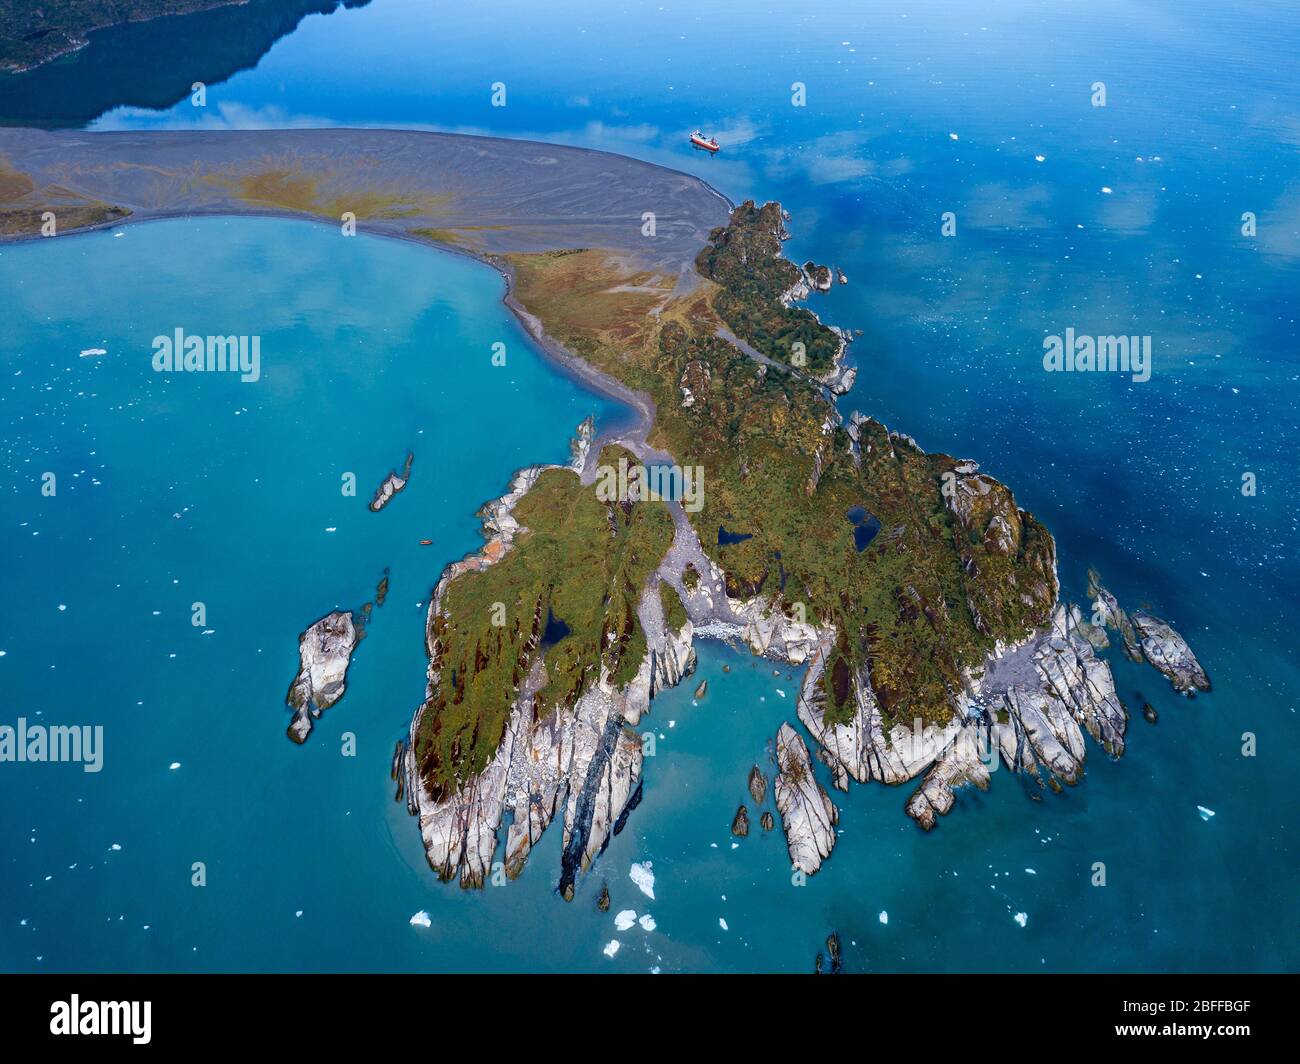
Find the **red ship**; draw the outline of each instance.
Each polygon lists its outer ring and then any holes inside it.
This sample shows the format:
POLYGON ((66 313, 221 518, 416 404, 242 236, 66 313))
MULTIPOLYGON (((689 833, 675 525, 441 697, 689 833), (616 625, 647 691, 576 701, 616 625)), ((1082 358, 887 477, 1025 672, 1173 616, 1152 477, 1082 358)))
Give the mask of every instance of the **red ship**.
POLYGON ((693 146, 716 154, 720 149, 716 139, 705 137, 698 129, 690 135, 690 141, 693 146))

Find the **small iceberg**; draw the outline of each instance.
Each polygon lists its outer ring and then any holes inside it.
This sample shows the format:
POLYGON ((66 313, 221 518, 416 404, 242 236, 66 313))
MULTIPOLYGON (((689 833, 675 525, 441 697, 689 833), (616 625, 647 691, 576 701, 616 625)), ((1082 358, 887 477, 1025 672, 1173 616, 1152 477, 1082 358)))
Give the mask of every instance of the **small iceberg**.
POLYGON ((1014 914, 1014 921, 1022 928, 1026 926, 1027 922, 1027 914, 1023 912, 1018 912, 1014 914))
POLYGON ((652 900, 655 900, 654 887, 655 879, 652 869, 652 862, 648 861, 642 863, 634 863, 631 867, 629 875, 632 880, 644 894, 652 900))
POLYGON ((879 922, 883 925, 887 925, 889 921, 889 917, 887 911, 882 911, 878 915, 879 922))
POLYGON ((1197 809, 1202 819, 1207 822, 1216 815, 1215 811, 1198 804, 1197 809))
POLYGON ((729 928, 726 919, 720 917, 718 922, 721 929, 728 932, 729 928))
POLYGON ((181 766, 181 762, 175 761, 169 764, 169 770, 173 771, 178 770, 181 766))
POLYGON ((632 910, 623 910, 618 913, 615 918, 615 926, 618 931, 625 931, 630 929, 637 921, 637 914, 632 910))
POLYGON ((409 925, 418 927, 429 928, 431 925, 431 918, 427 911, 420 910, 410 918, 409 925))
POLYGON ((643 930, 650 932, 655 930, 657 926, 656 922, 651 914, 644 914, 639 919, 639 923, 643 930))
POLYGON ((621 943, 617 940, 611 940, 603 949, 604 955, 612 959, 618 952, 621 947, 621 943))

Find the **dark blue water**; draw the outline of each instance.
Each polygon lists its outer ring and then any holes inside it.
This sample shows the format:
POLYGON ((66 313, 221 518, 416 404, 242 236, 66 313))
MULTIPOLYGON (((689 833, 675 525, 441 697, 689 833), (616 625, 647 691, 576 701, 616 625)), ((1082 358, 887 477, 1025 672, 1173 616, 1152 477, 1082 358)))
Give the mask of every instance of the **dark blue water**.
POLYGON ((725 527, 720 525, 718 529, 717 542, 719 546, 733 545, 737 543, 743 542, 753 537, 753 533, 736 532, 727 530, 725 527))
MULTIPOLYGON (((250 69, 209 87, 208 107, 109 111, 98 126, 391 124, 540 138, 621 151, 702 175, 733 199, 777 197, 792 211, 790 258, 837 264, 850 282, 811 302, 826 321, 858 329, 859 385, 842 402, 1005 480, 1057 537, 1064 595, 1079 599, 1091 564, 1127 606, 1147 605, 1185 633, 1212 675, 1214 693, 1187 703, 1155 673, 1110 656, 1123 697, 1159 708, 1159 726, 1134 720, 1128 756, 1112 764, 1094 748, 1081 786, 1036 803, 1004 772, 925 837, 901 813, 906 791, 870 787, 840 798, 842 835, 829 865, 792 899, 778 839, 752 835, 732 852, 726 833, 749 765, 791 707, 796 682, 718 650, 702 654, 711 691, 697 708, 683 689, 664 695, 648 722, 666 737, 647 771, 645 799, 596 871, 616 885, 613 910, 652 911, 658 930, 617 933, 584 893, 569 907, 551 897, 560 843, 549 835, 519 882, 473 896, 431 882, 409 822, 387 795, 387 755, 423 685, 418 603, 444 562, 475 545, 472 508, 499 489, 512 463, 561 457, 568 426, 591 404, 560 379, 503 398, 463 387, 459 364, 382 397, 411 410, 408 432, 374 433, 381 399, 354 414, 349 440, 372 439, 376 479, 416 447, 415 481, 383 519, 409 520, 417 490, 435 491, 438 507, 402 537, 434 534, 435 546, 407 557, 357 530, 347 561, 319 554, 345 516, 272 503, 320 440, 304 412, 278 443, 302 449, 261 471, 247 456, 275 452, 231 434, 240 386, 198 439, 143 421, 121 442, 130 492, 75 520, 30 494, 4 509, 11 611, 0 627, 4 689, 16 710, 138 706, 130 776, 2 775, 6 896, 18 899, 0 937, 5 967, 806 969, 828 930, 840 928, 851 968, 880 970, 1271 969, 1295 967, 1296 811, 1290 758, 1300 689, 1293 620, 1300 603, 1294 500, 1300 141, 1300 17, 1292 4, 1151 4, 615 5, 595 10, 500 4, 486 40, 480 15, 406 0, 377 0, 362 8, 309 16, 250 69), (292 635, 311 615, 362 600, 387 563, 396 589, 359 654, 353 688, 301 751, 284 742, 278 705, 293 670, 292 635), (189 506, 215 522, 185 555, 241 574, 212 627, 241 648, 181 650, 196 576, 157 545, 171 513, 189 506), (1044 373, 1042 339, 1065 332, 1151 336, 1152 376, 1044 373), (455 406, 495 413, 511 444, 486 462, 478 436, 448 448, 435 475, 410 432, 462 420, 455 406), (143 462, 145 431, 159 461, 200 454, 222 463, 200 478, 143 462), (111 609, 128 579, 148 582, 127 640, 111 609), (657 901, 637 896, 626 869, 654 860, 657 901), (206 892, 189 886, 189 862, 206 856, 221 869, 206 892), (704 158, 684 142, 696 126, 719 137, 722 153, 704 158), (174 611, 178 630, 154 644, 152 607, 174 611), (357 729, 364 757, 340 759, 338 735, 357 729), (313 561, 295 596, 281 595, 299 556, 313 561), (266 520, 250 522, 248 493, 261 490, 266 520), (417 908, 431 912, 429 932, 405 924, 417 908), (492 83, 507 84, 507 107, 490 106, 492 83), (1095 862, 1107 864, 1107 886, 1090 885, 1095 862), (806 85, 806 107, 791 106, 793 82, 806 85), (510 434, 531 409, 536 431, 510 434)), ((5 344, 37 362, 2 391, 14 501, 49 455, 106 486, 107 436, 80 428, 131 402, 72 350, 124 336, 139 308, 175 292, 126 251, 149 241, 136 229, 92 280, 103 299, 68 301, 77 244, 4 251, 4 294, 25 293, 16 334, 6 313, 5 344)), ((300 275, 265 223, 240 223, 238 238, 264 268, 219 255, 183 280, 297 305, 328 321, 342 300, 360 319, 330 334, 329 349, 415 343, 419 284, 377 285, 374 299, 323 292, 319 272, 300 275)), ((502 329, 491 276, 446 292, 470 347, 502 329)), ((434 260, 426 251, 374 248, 373 275, 434 260)), ((312 403, 343 402, 322 384, 312 403)), ((364 382, 351 362, 334 372, 364 382)))
POLYGON ((850 509, 846 515, 853 527, 854 542, 856 550, 860 552, 875 538, 881 527, 879 520, 863 507, 857 506, 850 509))

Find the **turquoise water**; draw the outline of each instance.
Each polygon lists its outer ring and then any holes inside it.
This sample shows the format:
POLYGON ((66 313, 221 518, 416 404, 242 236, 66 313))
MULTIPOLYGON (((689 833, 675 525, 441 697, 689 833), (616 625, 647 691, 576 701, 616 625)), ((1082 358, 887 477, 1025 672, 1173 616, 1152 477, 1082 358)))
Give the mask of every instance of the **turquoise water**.
POLYGON ((1212 694, 1186 703, 1152 670, 1109 656, 1129 707, 1151 700, 1161 723, 1132 722, 1128 756, 1112 764, 1094 747, 1082 785, 1037 803, 1004 771, 925 837, 901 813, 908 790, 857 788, 840 802, 842 837, 823 872, 792 888, 777 838, 756 833, 733 851, 726 833, 751 764, 784 718, 797 682, 722 649, 701 648, 710 695, 692 707, 689 688, 664 694, 645 723, 665 736, 647 770, 645 798, 571 906, 552 896, 560 839, 548 835, 520 881, 470 896, 431 880, 412 823, 390 798, 387 759, 424 687, 419 604, 444 563, 478 543, 473 511, 523 461, 562 459, 569 429, 584 413, 616 414, 534 360, 503 309, 492 273, 412 247, 357 239, 342 260, 334 232, 267 222, 168 223, 0 252, 5 580, 12 605, 0 627, 6 714, 113 721, 101 776, 54 768, 0 771, 3 881, 15 918, 0 923, 0 962, 11 968, 807 970, 828 931, 839 929, 854 970, 1273 970, 1297 965, 1295 805, 1290 759, 1298 701, 1295 463, 1300 217, 1299 16, 1290 4, 894 4, 817 7, 661 4, 602 10, 504 5, 485 45, 480 19, 409 0, 307 16, 252 68, 209 86, 209 108, 109 109, 98 126, 396 124, 533 136, 626 152, 700 174, 732 198, 779 197, 793 212, 790 257, 838 264, 851 282, 811 303, 829 322, 862 329, 859 385, 845 400, 936 449, 977 459, 1056 533, 1064 595, 1080 600, 1090 563, 1127 606, 1147 605, 1186 634, 1216 684, 1212 694), (296 631, 328 608, 365 602, 385 565, 394 589, 357 656, 350 691, 300 750, 282 737, 296 631), (263 382, 159 381, 145 371, 148 339, 171 326, 228 332, 253 319, 264 336, 263 382), (1152 336, 1152 380, 1043 373, 1041 338, 1067 329, 1152 336), (417 455, 411 488, 376 518, 362 500, 411 447, 417 455), (512 387, 474 356, 510 336, 512 387), (720 137, 722 155, 705 159, 682 145, 697 125, 720 137), (655 861, 656 901, 637 893, 628 866, 655 861), (653 914, 657 930, 614 932, 614 911, 653 914), (35 485, 46 467, 62 471, 58 500, 41 500, 35 485), (600 877, 610 880, 614 910, 602 917, 590 903, 600 877), (193 600, 207 602, 212 637, 188 626, 193 600), (341 471, 357 471, 359 500, 338 495, 341 471), (208 860, 209 887, 189 886, 191 861, 208 860), (489 107, 494 80, 509 85, 508 107, 489 107), (807 83, 808 106, 790 106, 792 81, 807 83), (958 236, 939 236, 942 212, 957 214, 958 236), (346 730, 359 738, 355 760, 338 754, 346 730), (1107 107, 1089 105, 1096 80, 1107 82, 1107 107), (1243 211, 1257 213, 1258 236, 1240 233, 1243 211), (1243 732, 1257 736, 1258 756, 1241 757, 1243 732), (1090 885, 1094 862, 1107 864, 1107 887, 1090 885), (406 923, 419 908, 431 913, 427 932, 406 923), (1258 494, 1240 494, 1242 473, 1256 474, 1258 494))

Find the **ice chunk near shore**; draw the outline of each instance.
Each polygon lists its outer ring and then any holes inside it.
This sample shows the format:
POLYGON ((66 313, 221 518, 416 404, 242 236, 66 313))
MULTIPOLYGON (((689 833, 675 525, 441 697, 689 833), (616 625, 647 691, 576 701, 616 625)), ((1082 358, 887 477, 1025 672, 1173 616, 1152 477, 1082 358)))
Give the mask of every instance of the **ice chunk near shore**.
POLYGON ((631 909, 620 911, 615 918, 615 926, 618 931, 625 931, 631 928, 637 922, 637 914, 631 909))
POLYGON ((611 940, 603 949, 604 955, 612 959, 618 952, 621 947, 621 943, 617 940, 611 940))
POLYGON ((427 928, 431 927, 431 919, 429 913, 424 910, 420 910, 410 918, 409 925, 427 928))
POLYGON ((1207 822, 1216 815, 1215 811, 1198 804, 1197 809, 1202 819, 1207 822))
POLYGON ((654 888, 655 878, 652 869, 652 862, 633 863, 628 875, 644 894, 652 900, 655 900, 654 888))
POLYGON ((644 931, 649 932, 654 931, 658 925, 651 914, 644 914, 639 918, 638 922, 644 931))

